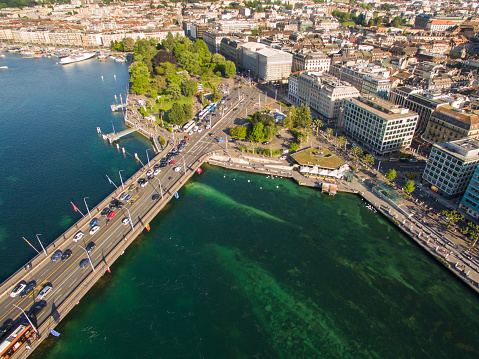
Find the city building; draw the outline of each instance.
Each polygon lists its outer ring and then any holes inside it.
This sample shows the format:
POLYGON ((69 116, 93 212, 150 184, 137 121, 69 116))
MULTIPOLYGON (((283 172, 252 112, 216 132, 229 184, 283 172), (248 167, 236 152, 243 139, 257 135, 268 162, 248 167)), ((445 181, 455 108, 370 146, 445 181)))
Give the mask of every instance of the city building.
POLYGON ((330 69, 331 59, 322 52, 309 52, 301 51, 301 52, 293 54, 292 72, 303 71, 322 71, 329 72, 330 69))
POLYGON ((424 171, 421 179, 432 188, 432 189, 445 198, 450 199, 459 197, 464 194, 479 163, 479 141, 474 138, 467 138, 459 140, 433 145, 424 171))
POLYGON ((306 71, 298 74, 291 74, 288 85, 288 92, 291 102, 297 105, 305 104, 315 111, 321 116, 322 120, 330 122, 335 120, 339 117, 343 99, 347 99, 360 96, 359 91, 348 83, 330 75, 322 72, 316 72, 306 71))
POLYGON ((366 96, 367 97, 353 98, 343 101, 343 111, 340 117, 339 126, 351 136, 352 140, 360 143, 365 149, 377 154, 388 154, 409 147, 411 143, 418 119, 418 115, 406 108, 394 104, 390 102, 376 97, 366 96))
POLYGON ((203 33, 203 40, 206 44, 211 53, 218 53, 220 52, 220 48, 221 42, 225 35, 213 30, 209 30, 204 32, 203 33))
POLYGON ((479 165, 475 171, 471 179, 464 195, 459 205, 459 209, 463 211, 469 215, 477 219, 479 218, 479 165))
POLYGON ((290 74, 292 63, 292 54, 279 50, 270 48, 265 45, 260 43, 249 42, 241 45, 242 54, 241 61, 241 66, 262 81, 267 82, 286 81, 290 74))
POLYGON ((432 113, 426 128, 423 138, 428 141, 434 143, 441 143, 469 137, 477 138, 479 134, 479 118, 478 111, 473 111, 461 109, 460 110, 448 105, 444 105, 439 107, 432 113))
POLYGON ((227 37, 223 37, 220 43, 220 54, 224 56, 226 60, 234 62, 236 66, 240 66, 241 62, 241 54, 242 56, 241 45, 242 43, 238 40, 234 40, 227 37))
POLYGON ((390 94, 390 101, 398 105, 403 106, 419 114, 419 117, 416 129, 416 134, 422 135, 426 128, 431 115, 438 107, 450 104, 448 100, 442 93, 435 93, 427 92, 422 89, 409 86, 395 88, 390 94))

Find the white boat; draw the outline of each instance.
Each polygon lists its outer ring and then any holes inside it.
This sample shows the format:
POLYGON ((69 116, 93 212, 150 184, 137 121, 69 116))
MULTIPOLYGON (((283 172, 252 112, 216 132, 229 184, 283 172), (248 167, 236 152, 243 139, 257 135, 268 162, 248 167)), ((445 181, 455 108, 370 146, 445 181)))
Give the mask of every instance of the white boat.
POLYGON ((62 65, 71 64, 69 63, 74 63, 86 60, 91 58, 95 56, 95 53, 81 53, 77 54, 73 54, 69 56, 63 58, 58 62, 62 65))
POLYGON ((0 69, 8 69, 8 66, 0 66, 0 69))

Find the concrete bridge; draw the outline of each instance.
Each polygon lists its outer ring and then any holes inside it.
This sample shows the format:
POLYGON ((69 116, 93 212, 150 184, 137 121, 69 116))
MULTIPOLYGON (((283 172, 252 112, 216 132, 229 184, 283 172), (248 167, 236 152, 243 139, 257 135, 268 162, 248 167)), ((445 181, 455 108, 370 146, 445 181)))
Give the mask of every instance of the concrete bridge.
POLYGON ((115 133, 105 134, 102 135, 104 140, 108 140, 111 144, 112 143, 123 137, 140 129, 137 127, 132 127, 130 128, 129 128, 120 132, 115 133))

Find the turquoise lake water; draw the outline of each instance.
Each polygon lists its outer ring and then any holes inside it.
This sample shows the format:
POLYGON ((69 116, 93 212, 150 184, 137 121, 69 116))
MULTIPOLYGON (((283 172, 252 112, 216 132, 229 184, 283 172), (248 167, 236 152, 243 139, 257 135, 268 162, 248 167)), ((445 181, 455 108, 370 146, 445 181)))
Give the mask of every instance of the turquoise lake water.
MULTIPOLYGON (((56 329, 61 333, 60 338, 48 338, 31 357, 38 358, 384 358, 479 358, 479 306, 477 296, 381 217, 366 209, 355 195, 339 194, 333 199, 313 189, 300 187, 291 181, 203 166, 204 171, 179 191, 180 198, 171 202, 151 223, 151 232, 145 232, 111 268, 113 273, 105 276, 56 329)), ((96 136, 96 125, 106 129, 121 126, 121 118, 110 113, 109 105, 127 83, 126 66, 112 62, 102 63, 93 60, 69 69, 57 66, 54 59, 28 60, 8 55, 9 73, 0 72, 0 79, 10 85, 0 88, 0 95, 12 102, 18 101, 18 91, 38 98, 0 109, 2 163, 6 170, 0 171, 4 185, 0 189, 2 275, 7 276, 33 254, 20 238, 40 233, 52 240, 79 217, 71 210, 70 199, 79 205, 87 195, 94 204, 111 190, 104 174, 116 174, 120 168, 131 174, 138 166, 132 157, 124 156, 96 136), (25 82, 34 75, 39 79, 14 90, 21 75, 25 82), (45 77, 44 84, 36 82, 45 77)), ((143 155, 150 143, 134 135, 121 142, 128 150, 143 155)))

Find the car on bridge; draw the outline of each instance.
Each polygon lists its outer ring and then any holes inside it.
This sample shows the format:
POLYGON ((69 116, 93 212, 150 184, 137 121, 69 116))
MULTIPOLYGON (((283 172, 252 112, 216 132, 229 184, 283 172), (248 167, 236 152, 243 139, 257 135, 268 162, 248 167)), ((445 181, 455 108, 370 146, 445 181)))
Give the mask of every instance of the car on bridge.
POLYGON ((37 296, 37 300, 41 300, 45 298, 53 289, 52 285, 50 284, 46 284, 38 294, 37 296))
POLYGON ((36 285, 36 282, 37 281, 33 280, 29 282, 20 294, 20 297, 23 298, 25 297, 33 291, 36 285))
POLYGON ((68 260, 72 255, 72 251, 70 249, 66 249, 63 253, 62 257, 61 255, 61 260, 64 261, 68 260))
POLYGON ((90 225, 92 227, 98 224, 99 220, 98 218, 93 218, 90 222, 89 226, 90 225))
POLYGON ((128 193, 124 192, 119 196, 119 200, 122 201, 128 196, 128 193))
POLYGON ((175 167, 174 170, 176 172, 180 172, 181 171, 181 167, 175 167))
POLYGON ((108 220, 110 220, 117 214, 113 211, 111 211, 108 216, 108 218, 107 216, 108 220))
POLYGON ((51 261, 54 262, 61 258, 62 254, 62 251, 59 249, 55 251, 51 257, 51 261))
POLYGON ((128 195, 125 200, 126 203, 130 202, 132 198, 132 196, 130 195, 128 195))
POLYGON ((116 199, 114 199, 110 202, 109 207, 111 209, 112 209, 116 207, 119 201, 116 199))
POLYGON ((10 297, 14 298, 15 297, 19 294, 25 289, 26 285, 27 285, 25 281, 21 281, 16 285, 10 294, 10 297))
POLYGON ((92 235, 97 232, 100 228, 98 225, 93 226, 90 230, 89 233, 91 235, 92 235))
POLYGON ((96 244, 92 241, 91 242, 90 241, 86 247, 87 252, 90 253, 96 248, 96 244))
POLYGON ((175 160, 172 159, 169 161, 169 165, 172 166, 175 164, 175 160))
POLYGON ((146 176, 149 176, 153 174, 153 170, 151 169, 150 169, 146 172, 146 176))
POLYGON ((101 215, 102 216, 107 216, 109 214, 110 210, 108 207, 106 207, 102 210, 101 215))
POLYGON ((130 191, 130 192, 135 190, 137 187, 135 184, 133 184, 129 186, 128 191, 130 191))
POLYGON ((78 231, 80 232, 77 232, 73 238, 73 241, 76 242, 80 240, 83 236, 83 232, 82 231, 78 231))
POLYGON ((138 181, 138 182, 140 185, 140 187, 145 187, 148 183, 148 181, 146 179, 142 178, 141 177, 138 181))
POLYGON ((82 259, 79 264, 80 268, 84 269, 87 265, 88 266, 90 262, 88 258, 84 258, 86 259, 82 259))
POLYGON ((9 319, 3 324, 3 325, 0 329, 0 338, 3 338, 13 327, 15 322, 13 320, 9 319))
POLYGON ((156 177, 159 173, 160 175, 161 170, 162 169, 158 168, 154 170, 154 174, 156 177))
POLYGON ((122 219, 122 224, 124 225, 128 225, 129 223, 129 218, 126 217, 122 219))
POLYGON ((159 194, 155 194, 152 196, 152 200, 157 200, 161 197, 160 196, 159 194))

